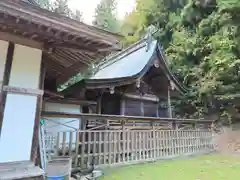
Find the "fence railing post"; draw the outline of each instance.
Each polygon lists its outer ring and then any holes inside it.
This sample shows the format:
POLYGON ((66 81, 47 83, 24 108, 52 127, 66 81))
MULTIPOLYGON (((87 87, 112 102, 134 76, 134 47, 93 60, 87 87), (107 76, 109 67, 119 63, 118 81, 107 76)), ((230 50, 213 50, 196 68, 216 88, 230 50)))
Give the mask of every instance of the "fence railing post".
POLYGON ((156 132, 154 125, 152 131, 152 135, 153 149, 153 159, 156 160, 156 154, 157 150, 156 146, 158 138, 156 132))
POLYGON ((86 135, 85 132, 87 131, 83 131, 82 133, 81 144, 81 164, 82 168, 83 166, 85 163, 84 164, 85 156, 85 139, 86 135))
POLYGON ((126 163, 129 164, 147 160, 152 160, 154 161, 162 157, 170 157, 178 155, 186 155, 194 153, 198 153, 204 151, 211 151, 214 147, 213 136, 210 130, 181 130, 177 129, 173 130, 157 130, 154 126, 149 130, 128 130, 123 128, 120 130, 115 131, 109 130, 87 131, 87 130, 72 132, 59 132, 55 135, 56 143, 54 148, 55 152, 54 156, 56 157, 69 155, 73 157, 75 167, 79 166, 83 168, 92 160, 96 157, 99 158, 94 163, 101 165, 106 165, 126 163), (74 137, 76 132, 76 138, 74 137))
POLYGON ((79 146, 79 138, 80 134, 78 130, 76 133, 76 140, 75 149, 76 147, 75 152, 76 153, 75 156, 76 156, 75 159, 75 167, 77 167, 78 163, 79 165, 78 160, 79 146))
POLYGON ((126 148, 126 133, 125 135, 126 131, 124 127, 122 129, 122 151, 121 149, 122 153, 121 151, 122 157, 122 162, 125 162, 125 158, 126 148))

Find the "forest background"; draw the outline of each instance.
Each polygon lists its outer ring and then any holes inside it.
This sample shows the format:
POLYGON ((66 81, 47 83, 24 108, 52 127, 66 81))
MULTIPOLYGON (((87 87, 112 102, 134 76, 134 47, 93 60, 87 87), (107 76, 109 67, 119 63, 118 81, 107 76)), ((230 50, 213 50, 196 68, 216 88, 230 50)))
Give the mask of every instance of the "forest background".
MULTIPOLYGON (((162 46, 168 63, 171 69, 182 84, 186 87, 187 91, 180 99, 173 101, 173 107, 176 115, 187 118, 209 118, 211 115, 225 123, 230 123, 240 121, 240 0, 136 0, 136 7, 131 13, 127 14, 123 20, 118 19, 116 13, 117 0, 101 0, 95 10, 93 25, 111 32, 122 34, 125 37, 122 45, 127 46, 137 41, 146 35, 146 31, 150 26, 154 27, 157 31, 154 36, 162 46)), ((42 7, 82 22, 82 16, 80 11, 72 11, 68 5, 68 0, 36 0, 38 4, 42 7)), ((94 72, 94 68, 90 68, 87 73, 80 73, 64 85, 65 87, 78 81, 85 76, 89 76, 94 72)))

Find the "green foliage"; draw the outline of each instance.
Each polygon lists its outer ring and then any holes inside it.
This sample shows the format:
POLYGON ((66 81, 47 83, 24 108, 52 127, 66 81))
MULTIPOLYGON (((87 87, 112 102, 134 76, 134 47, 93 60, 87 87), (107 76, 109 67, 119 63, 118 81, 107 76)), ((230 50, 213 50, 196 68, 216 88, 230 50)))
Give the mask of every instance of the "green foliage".
POLYGON ((217 114, 219 118, 227 121, 231 121, 238 115, 236 109, 239 108, 240 76, 240 14, 240 0, 191 0, 187 1, 161 0, 138 0, 136 10, 127 16, 123 25, 125 31, 124 34, 126 37, 126 44, 131 43, 139 39, 142 35, 145 28, 152 24, 156 26, 159 30, 156 36, 159 42, 163 45, 168 62, 173 72, 177 75, 178 79, 188 87, 188 92, 179 100, 174 102, 176 113, 182 116, 197 117, 212 114, 217 114))
POLYGON ((51 4, 49 0, 35 0, 37 4, 41 7, 45 9, 50 9, 51 4))
POLYGON ((36 3, 40 5, 39 6, 43 8, 57 13, 64 16, 70 17, 70 18, 78 21, 82 21, 82 14, 79 10, 73 11, 69 8, 68 4, 69 0, 53 0, 55 1, 47 0, 36 0, 36 3))
POLYGON ((101 1, 97 6, 95 10, 95 19, 93 22, 94 25, 102 29, 112 32, 117 33, 119 30, 119 21, 117 20, 116 9, 116 4, 117 6, 116 0, 101 0, 101 1))

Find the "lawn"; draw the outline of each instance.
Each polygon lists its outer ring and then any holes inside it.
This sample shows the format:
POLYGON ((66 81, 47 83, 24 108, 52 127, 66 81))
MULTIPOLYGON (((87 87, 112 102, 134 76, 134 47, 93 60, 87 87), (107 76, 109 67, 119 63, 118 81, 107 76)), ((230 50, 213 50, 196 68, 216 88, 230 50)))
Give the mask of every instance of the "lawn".
POLYGON ((131 166, 123 167, 116 169, 116 168, 109 170, 105 172, 105 176, 100 179, 103 180, 240 180, 240 157, 235 156, 217 155, 205 155, 207 156, 195 157, 182 160, 178 159, 179 160, 172 160, 153 163, 135 165, 131 166))

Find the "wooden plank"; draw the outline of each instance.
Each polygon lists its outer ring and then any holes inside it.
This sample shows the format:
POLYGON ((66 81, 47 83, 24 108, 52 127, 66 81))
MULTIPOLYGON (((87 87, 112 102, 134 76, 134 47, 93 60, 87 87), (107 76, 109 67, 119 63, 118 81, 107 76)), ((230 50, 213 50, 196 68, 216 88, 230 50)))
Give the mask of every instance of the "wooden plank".
POLYGON ((69 147, 68 145, 69 149, 69 156, 71 157, 72 156, 72 152, 73 138, 73 132, 69 132, 69 147))
POLYGON ((168 88, 167 94, 168 100, 168 107, 169 117, 172 118, 172 110, 171 99, 170 90, 171 92, 169 85, 168 88))
POLYGON ((143 131, 143 157, 144 161, 146 159, 148 159, 148 145, 149 141, 148 136, 148 132, 147 131, 143 131))
POLYGON ((108 135, 108 142, 109 140, 108 149, 108 164, 110 164, 111 166, 112 162, 112 153, 113 139, 113 134, 111 133, 114 133, 110 131, 108 135))
POLYGON ((28 95, 32 95, 43 96, 44 92, 43 90, 37 89, 25 88, 10 86, 4 86, 3 88, 3 92, 4 91, 11 93, 18 94, 28 95))
POLYGON ((142 96, 140 95, 136 95, 125 93, 123 96, 126 98, 128 98, 142 100, 148 101, 159 102, 159 98, 158 97, 154 95, 146 94, 142 96))
POLYGON ((140 145, 140 140, 139 136, 140 138, 139 131, 135 131, 135 142, 134 140, 135 148, 136 160, 139 160, 140 158, 140 154, 139 156, 140 153, 139 151, 140 147, 139 149, 140 145))
MULTIPOLYGON (((93 134, 93 157, 95 160, 96 158, 95 159, 96 155, 97 149, 96 150, 97 146, 96 148, 97 140, 97 135, 96 137, 97 133, 97 132, 94 131, 93 134)), ((96 163, 95 161, 94 164, 96 163)))
POLYGON ((55 147, 56 145, 55 150, 55 154, 54 152, 55 156, 58 156, 60 147, 59 148, 60 142, 60 134, 58 131, 56 138, 56 142, 55 145, 56 143, 55 147))
POLYGON ((74 166, 77 167, 79 163, 78 160, 79 146, 79 142, 80 134, 78 130, 76 133, 76 140, 75 149, 76 147, 75 152, 76 154, 75 159, 74 166))
POLYGON ((63 132, 62 135, 63 135, 62 142, 62 153, 64 157, 66 154, 66 132, 63 132))
POLYGON ((140 160, 144 159, 142 157, 143 150, 142 152, 143 144, 142 135, 142 131, 140 131, 139 134, 139 146, 140 144, 139 151, 140 156, 139 160, 140 160))
POLYGON ((91 152, 92 136, 91 138, 92 132, 90 131, 87 132, 88 141, 86 142, 88 142, 87 147, 87 156, 88 154, 87 158, 87 162, 88 164, 87 165, 91 164, 90 163, 91 158, 93 158, 91 152))
POLYGON ((42 114, 42 116, 49 117, 56 117, 75 118, 82 118, 95 119, 104 120, 108 119, 112 121, 120 121, 120 120, 136 122, 148 122, 146 121, 153 122, 169 122, 173 121, 181 123, 185 122, 186 123, 198 122, 199 123, 212 123, 213 120, 195 119, 187 119, 169 118, 163 118, 151 117, 133 116, 128 116, 114 115, 96 114, 87 114, 83 113, 77 114, 66 113, 56 112, 49 112, 43 111, 42 114))
POLYGON ((100 130, 99 135, 98 148, 98 155, 99 153, 98 164, 101 165, 102 164, 101 160, 102 158, 102 154, 101 156, 102 152, 102 133, 100 130))
MULTIPOLYGON (((31 160, 34 162, 36 162, 38 156, 37 151, 37 150, 39 146, 39 130, 41 115, 43 100, 43 94, 39 94, 41 95, 38 95, 37 100, 36 110, 35 117, 34 126, 34 130, 32 142, 31 153, 31 160)), ((44 86, 44 82, 46 75, 46 69, 43 62, 42 60, 41 65, 39 80, 39 92, 42 91, 43 93, 44 86)), ((39 164, 38 165, 42 164, 42 162, 38 162, 41 163, 39 164)))
POLYGON ((130 156, 130 144, 131 142, 130 131, 126 131, 126 142, 127 148, 126 146, 127 150, 126 148, 127 152, 126 154, 127 156, 127 162, 129 162, 130 161, 129 156, 130 158, 129 154, 130 156))
POLYGON ((95 105, 98 103, 94 101, 81 100, 71 99, 56 99, 58 100, 50 99, 44 99, 44 102, 52 103, 67 104, 82 105, 95 105))
POLYGON ((60 93, 52 91, 46 90, 44 90, 44 94, 46 94, 52 97, 63 98, 65 98, 63 97, 65 96, 60 93))
POLYGON ((33 162, 29 161, 21 161, 19 162, 12 162, 0 163, 0 172, 4 171, 8 171, 9 170, 19 168, 17 167, 24 168, 29 168, 34 167, 34 166, 33 162))
POLYGON ((113 148, 113 164, 117 163, 117 133, 119 132, 113 132, 113 139, 114 143, 113 148))
POLYGON ((100 95, 97 100, 97 114, 101 114, 102 102, 102 95, 100 95))
POLYGON ((118 155, 117 160, 118 158, 117 163, 119 163, 121 162, 122 145, 121 147, 122 141, 121 134, 123 133, 119 131, 118 133, 117 131, 117 137, 118 141, 117 146, 118 144, 117 153, 117 157, 118 155))
POLYGON ((126 131, 123 126, 122 133, 122 161, 125 162, 126 158, 125 160, 126 148, 126 131))
POLYGON ((131 133, 131 151, 130 149, 131 155, 131 161, 135 160, 134 159, 134 154, 136 156, 135 150, 134 147, 134 139, 135 141, 134 137, 135 133, 134 135, 135 132, 134 131, 130 131, 131 133))
POLYGON ((104 153, 103 151, 104 154, 103 157, 103 163, 104 165, 107 164, 108 156, 108 147, 109 143, 108 138, 108 131, 104 131, 103 133, 104 137, 103 146, 104 150, 103 148, 104 153))
POLYGON ((120 109, 121 113, 119 114, 124 115, 125 115, 125 100, 123 98, 121 101, 121 111, 120 109))
POLYGON ((160 149, 159 156, 162 157, 163 155, 163 131, 157 131, 160 133, 159 136, 159 149, 160 147, 159 151, 160 149))
POLYGON ((22 168, 20 167, 16 168, 6 171, 1 172, 0 175, 0 179, 6 180, 21 179, 35 178, 43 176, 46 173, 38 167, 36 166, 32 166, 34 167, 27 167, 29 168, 24 167, 22 168))
POLYGON ((81 166, 84 167, 84 166, 85 162, 84 164, 85 156, 85 143, 86 131, 82 131, 81 134, 82 132, 81 145, 81 166))
POLYGON ((39 49, 43 49, 43 43, 40 43, 36 41, 32 40, 19 36, 15 35, 5 32, 0 32, 0 39, 3 40, 15 43, 16 44, 18 44, 30 47, 39 49))

